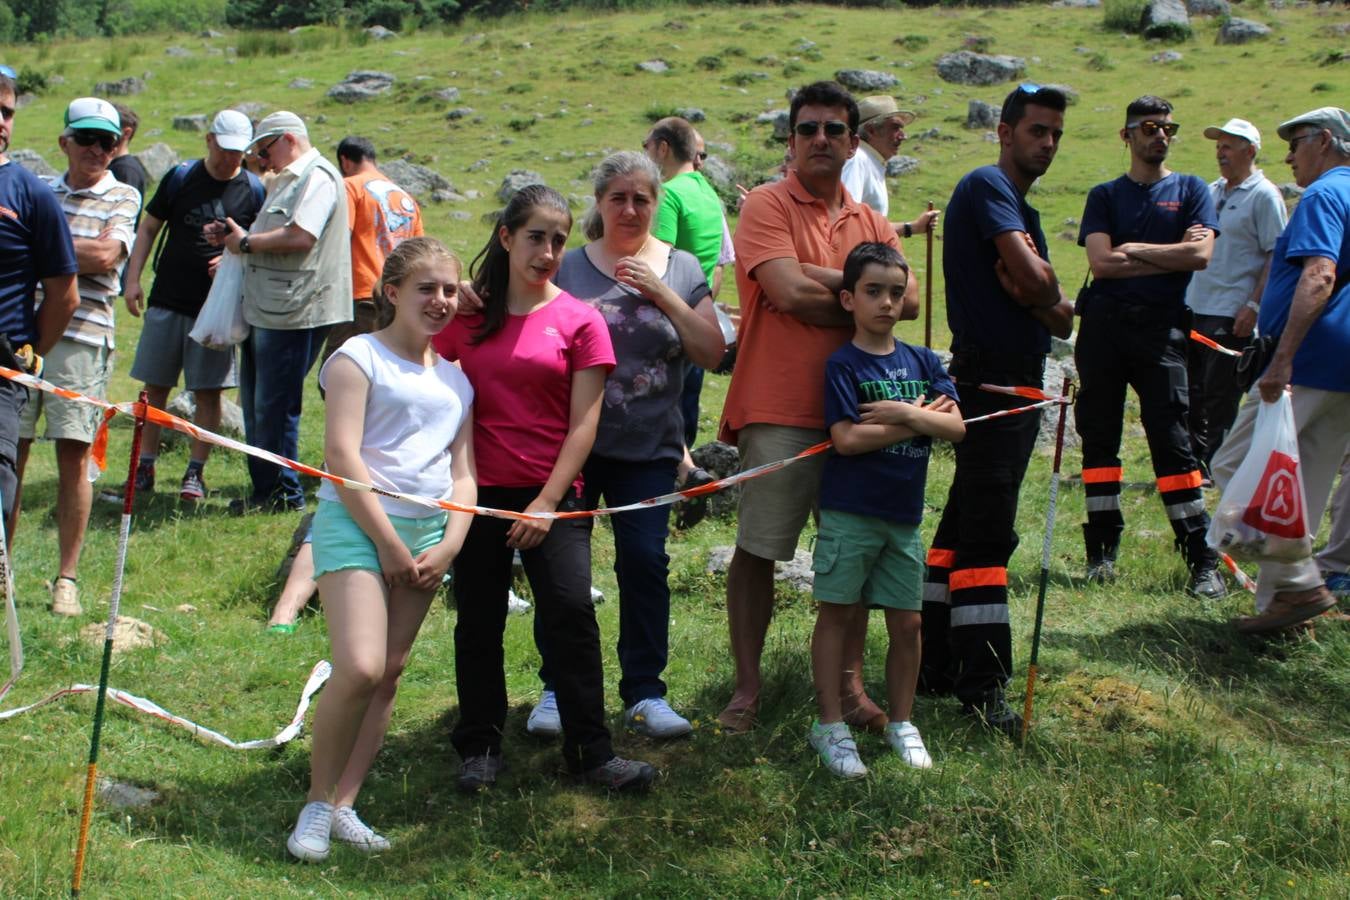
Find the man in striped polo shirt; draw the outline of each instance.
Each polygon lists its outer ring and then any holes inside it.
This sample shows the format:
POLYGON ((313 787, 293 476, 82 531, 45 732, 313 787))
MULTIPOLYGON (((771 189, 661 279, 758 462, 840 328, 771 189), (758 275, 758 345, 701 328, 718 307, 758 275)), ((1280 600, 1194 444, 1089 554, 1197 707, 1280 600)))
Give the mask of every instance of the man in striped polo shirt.
MULTIPOLYGON (((44 377, 56 385, 104 400, 112 365, 114 342, 113 303, 120 290, 120 274, 132 248, 141 198, 137 190, 116 180, 107 168, 121 136, 120 118, 114 107, 105 100, 90 97, 74 100, 66 110, 60 145, 69 162, 67 172, 50 182, 64 213, 72 236, 78 268, 79 305, 62 337, 45 357, 44 377)), ((92 502, 92 486, 87 477, 89 451, 97 429, 99 414, 96 408, 32 390, 21 421, 18 467, 20 482, 36 430, 38 416, 46 415, 44 436, 55 441, 58 476, 57 514, 60 567, 52 583, 53 611, 68 615, 81 614, 76 583, 78 563, 92 502)))

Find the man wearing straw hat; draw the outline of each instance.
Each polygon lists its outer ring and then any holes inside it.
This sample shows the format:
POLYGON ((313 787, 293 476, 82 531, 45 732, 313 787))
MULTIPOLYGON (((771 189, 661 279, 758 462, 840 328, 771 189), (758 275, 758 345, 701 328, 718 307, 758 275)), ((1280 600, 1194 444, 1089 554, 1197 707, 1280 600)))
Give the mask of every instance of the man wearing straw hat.
MULTIPOLYGON (((874 95, 859 100, 860 119, 858 151, 846 162, 841 178, 844 186, 855 200, 868 206, 885 216, 889 214, 889 199, 886 181, 886 164, 898 151, 906 136, 904 128, 916 118, 915 112, 900 109, 895 98, 888 95, 874 95)), ((927 232, 933 227, 939 213, 930 209, 911 222, 891 222, 898 236, 906 238, 927 232)))

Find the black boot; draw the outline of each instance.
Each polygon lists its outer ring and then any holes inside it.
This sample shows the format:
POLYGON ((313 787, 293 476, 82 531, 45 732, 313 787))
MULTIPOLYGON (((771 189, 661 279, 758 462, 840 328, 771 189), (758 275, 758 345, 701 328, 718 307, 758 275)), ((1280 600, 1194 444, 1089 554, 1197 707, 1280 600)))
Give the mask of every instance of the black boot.
POLYGON ((1119 542, 1118 536, 1107 538, 1101 535, 1100 529, 1086 523, 1083 527, 1087 560, 1086 579, 1089 584, 1108 584, 1116 579, 1115 564, 1117 558, 1119 542))
POLYGON ((963 705, 963 712, 977 720, 987 727, 1015 740, 1021 736, 1023 718, 1008 703, 1002 689, 994 689, 973 702, 968 702, 963 705))
POLYGON ((1226 585, 1219 569, 1219 558, 1217 552, 1208 546, 1204 531, 1191 532, 1184 538, 1178 538, 1176 544, 1188 566, 1191 576, 1187 592, 1193 596, 1209 600, 1219 600, 1227 595, 1226 585))

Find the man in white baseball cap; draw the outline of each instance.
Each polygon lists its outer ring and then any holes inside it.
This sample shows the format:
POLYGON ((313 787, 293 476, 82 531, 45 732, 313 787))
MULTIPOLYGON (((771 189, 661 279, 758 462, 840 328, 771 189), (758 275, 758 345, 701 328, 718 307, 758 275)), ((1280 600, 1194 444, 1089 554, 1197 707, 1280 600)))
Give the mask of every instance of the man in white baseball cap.
MULTIPOLYGON (((895 156, 906 137, 904 129, 917 117, 913 111, 900 109, 895 97, 887 95, 872 95, 859 100, 859 143, 857 151, 846 161, 841 177, 844 186, 855 200, 869 206, 884 215, 889 213, 889 199, 886 181, 886 162, 895 156)), ((916 220, 892 223, 898 235, 905 238, 931 230, 939 213, 935 210, 922 213, 916 220)))
POLYGON ((253 129, 250 120, 240 111, 228 109, 217 113, 208 133, 215 136, 215 144, 222 150, 232 152, 244 152, 253 140, 253 129))
MULTIPOLYGON (((1208 186, 1218 215, 1220 235, 1208 267, 1193 274, 1185 298, 1193 314, 1193 329, 1228 348, 1241 350, 1252 335, 1274 245, 1288 218, 1279 189, 1254 164, 1261 145, 1261 134, 1251 122, 1233 117, 1223 125, 1205 128, 1203 136, 1214 141, 1220 177, 1208 186)), ((1204 477, 1209 479, 1209 464, 1237 414, 1241 393, 1233 376, 1237 360, 1193 341, 1188 348, 1189 406, 1188 427, 1194 454, 1204 477)))

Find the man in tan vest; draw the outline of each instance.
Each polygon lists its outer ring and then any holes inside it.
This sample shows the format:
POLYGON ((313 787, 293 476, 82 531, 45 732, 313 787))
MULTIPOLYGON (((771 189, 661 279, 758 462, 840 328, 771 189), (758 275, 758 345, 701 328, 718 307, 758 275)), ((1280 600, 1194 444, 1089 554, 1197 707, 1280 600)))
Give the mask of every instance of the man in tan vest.
MULTIPOLYGON (((277 174, 256 220, 247 232, 229 219, 211 231, 213 242, 244 256, 243 316, 252 329, 241 349, 239 380, 247 443, 292 459, 297 456, 304 381, 332 325, 351 320, 353 314, 349 231, 340 172, 311 146, 304 122, 294 113, 279 110, 259 122, 252 145, 256 153, 277 174)), ((303 510, 305 500, 296 472, 250 457, 251 495, 231 502, 232 512, 303 510)))

